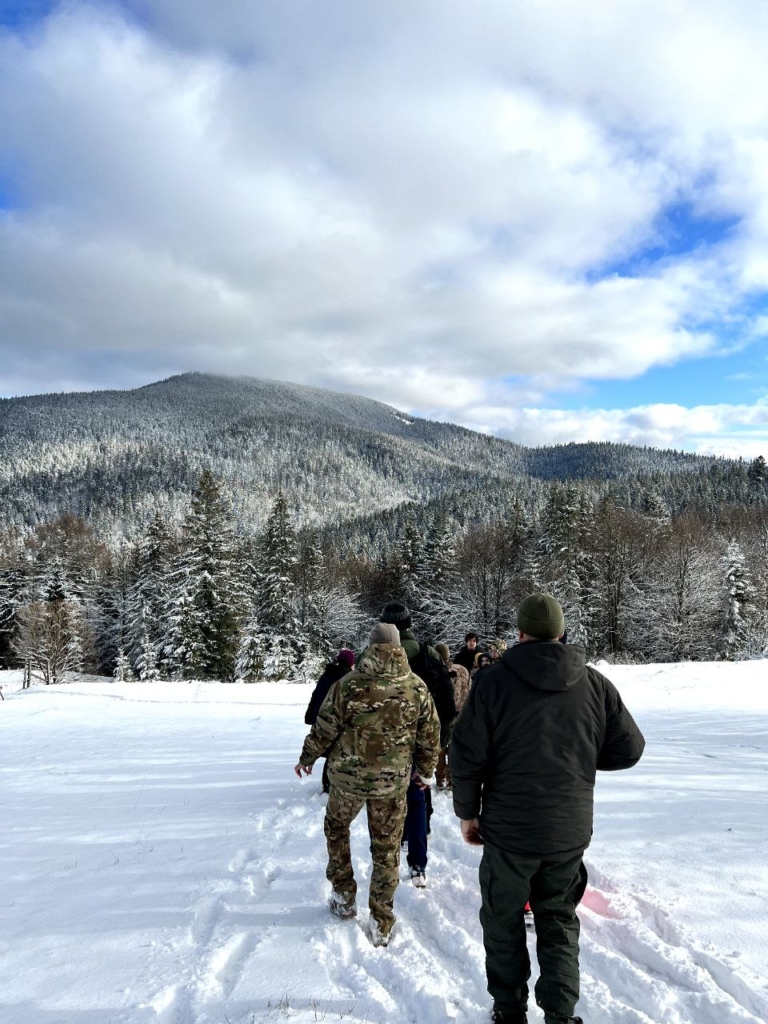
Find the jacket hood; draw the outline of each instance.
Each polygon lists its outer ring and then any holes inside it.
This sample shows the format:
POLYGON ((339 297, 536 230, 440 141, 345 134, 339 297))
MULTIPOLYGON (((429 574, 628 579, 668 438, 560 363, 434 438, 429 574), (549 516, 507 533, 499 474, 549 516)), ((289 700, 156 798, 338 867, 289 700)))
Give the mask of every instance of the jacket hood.
POLYGON ((377 643, 368 647, 361 656, 357 668, 357 672, 364 675, 391 680, 402 679, 410 674, 410 668, 406 652, 402 646, 389 643, 377 643))
POLYGON ((534 640, 518 644, 504 652, 501 660, 516 676, 535 689, 550 691, 565 691, 576 685, 583 679, 586 668, 586 653, 583 647, 577 645, 563 644, 558 641, 545 641, 534 640))

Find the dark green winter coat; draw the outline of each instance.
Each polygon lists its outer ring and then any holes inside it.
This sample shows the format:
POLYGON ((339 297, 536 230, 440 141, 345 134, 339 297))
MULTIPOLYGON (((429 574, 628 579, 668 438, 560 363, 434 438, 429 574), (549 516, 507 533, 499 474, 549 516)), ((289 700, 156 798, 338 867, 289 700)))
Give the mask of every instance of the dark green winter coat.
POLYGON ((564 859, 580 854, 590 843, 593 820, 593 799, 596 771, 629 768, 639 761, 645 741, 612 682, 586 663, 584 648, 555 641, 531 641, 514 646, 476 679, 454 729, 450 752, 455 814, 464 820, 480 817, 482 837, 490 844, 519 856, 564 859))
POLYGON ((425 683, 434 701, 441 727, 440 740, 441 748, 447 746, 452 728, 457 712, 454 695, 454 686, 453 681, 443 660, 435 648, 425 644, 425 653, 432 662, 432 672, 423 670, 429 667, 421 659, 422 646, 411 629, 400 631, 400 642, 406 653, 408 661, 412 669, 425 683), (420 668, 420 663, 424 665, 424 669, 420 668))

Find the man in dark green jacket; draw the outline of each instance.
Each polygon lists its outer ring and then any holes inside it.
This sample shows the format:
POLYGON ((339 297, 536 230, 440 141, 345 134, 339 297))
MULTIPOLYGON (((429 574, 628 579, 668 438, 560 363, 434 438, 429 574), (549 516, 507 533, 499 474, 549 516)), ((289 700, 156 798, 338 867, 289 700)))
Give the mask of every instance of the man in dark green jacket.
POLYGON ((645 740, 612 683, 587 664, 584 648, 558 642, 564 632, 563 610, 549 594, 533 594, 523 601, 518 611, 519 642, 476 681, 454 730, 451 746, 454 811, 461 820, 462 835, 470 845, 484 845, 480 874, 482 901, 480 916, 484 936, 488 989, 494 1000, 493 1019, 501 1024, 525 1024, 530 970, 524 919, 525 902, 530 900, 535 922, 540 975, 535 991, 536 1001, 545 1013, 545 1024, 582 1024, 573 1014, 579 995, 579 924, 575 909, 586 888, 587 876, 582 857, 592 835, 595 771, 630 768, 641 758, 645 740))

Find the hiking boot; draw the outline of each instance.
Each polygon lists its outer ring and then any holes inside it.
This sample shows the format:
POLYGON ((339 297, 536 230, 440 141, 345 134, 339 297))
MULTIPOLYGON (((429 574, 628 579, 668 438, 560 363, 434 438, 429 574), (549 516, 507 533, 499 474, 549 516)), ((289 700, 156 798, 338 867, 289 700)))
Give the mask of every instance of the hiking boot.
POLYGON ((368 923, 368 933, 370 941, 374 947, 384 947, 388 946, 390 939, 390 933, 382 930, 378 922, 371 916, 368 923))
POLYGON ((426 887, 427 882, 425 869, 412 867, 410 869, 410 878, 414 886, 420 888, 426 887))
POLYGON ((355 899, 348 894, 339 893, 334 890, 331 894, 329 901, 329 906, 330 912, 341 919, 348 919, 356 916, 356 908, 355 899))
POLYGON ((529 1024, 525 1010, 511 1010, 503 1011, 495 1008, 492 1012, 491 1019, 494 1024, 529 1024))
POLYGON ((545 1024, 583 1024, 582 1017, 563 1015, 554 1015, 545 1013, 544 1018, 545 1024))

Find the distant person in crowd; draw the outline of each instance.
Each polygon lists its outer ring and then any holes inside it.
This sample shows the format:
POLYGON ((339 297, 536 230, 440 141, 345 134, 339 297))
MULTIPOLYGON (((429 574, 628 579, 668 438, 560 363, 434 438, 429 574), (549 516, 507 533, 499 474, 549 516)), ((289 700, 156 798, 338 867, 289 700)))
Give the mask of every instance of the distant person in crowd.
POLYGON ((490 646, 489 651, 492 663, 501 659, 503 653, 506 648, 506 643, 502 640, 497 640, 490 646))
POLYGON ((330 784, 325 820, 328 861, 326 876, 332 884, 330 912, 343 919, 356 915, 357 886, 350 856, 350 824, 366 805, 373 867, 369 892, 369 936, 374 946, 387 946, 395 919, 392 905, 399 878, 400 841, 406 810, 406 792, 413 781, 426 786, 434 770, 439 744, 440 726, 434 703, 423 681, 412 672, 395 626, 380 623, 374 628, 356 669, 340 679, 322 704, 294 770, 297 776, 309 775, 317 758, 327 756, 330 784))
MULTIPOLYGON (((398 630, 401 644, 405 650, 411 668, 425 683, 434 701, 440 723, 440 748, 447 746, 451 727, 456 715, 452 682, 444 663, 435 649, 418 641, 413 631, 410 610, 401 602, 390 602, 383 608, 379 621, 394 625, 398 630)), ((428 844, 429 820, 431 813, 431 790, 415 777, 408 789, 407 800, 408 807, 403 836, 408 848, 407 859, 412 883, 418 887, 425 887, 428 856, 428 844)))
POLYGON ((592 835, 595 771, 631 768, 644 750, 644 739, 613 684, 587 663, 583 647, 559 643, 565 632, 562 609, 553 596, 536 592, 520 603, 517 619, 519 641, 475 681, 452 736, 451 757, 454 808, 466 843, 483 846, 480 876, 482 907, 480 914, 485 948, 488 989, 494 1001, 493 1020, 502 1024, 526 1024, 530 965, 523 912, 528 898, 534 915, 540 975, 535 987, 536 1004, 543 1010, 545 1024, 582 1024, 581 1018, 573 1015, 579 996, 579 921, 575 910, 586 888, 587 876, 582 857, 592 835))
MULTIPOLYGON (((435 649, 442 659, 453 681, 454 701, 457 715, 461 712, 469 692, 470 684, 470 674, 464 666, 453 663, 450 659, 450 650, 447 644, 439 643, 435 645, 435 649)), ((451 790, 451 780, 448 756, 449 744, 445 744, 439 751, 436 772, 436 786, 438 790, 451 790)))
MULTIPOLYGON (((312 726, 315 722, 320 708, 333 684, 354 668, 355 662, 355 652, 350 649, 344 648, 338 652, 333 661, 328 664, 317 682, 310 699, 304 718, 305 724, 312 726)), ((330 787, 327 764, 327 760, 323 766, 322 783, 323 792, 328 794, 330 787)))
POLYGON ((482 651, 478 651, 475 656, 474 664, 470 674, 473 682, 481 671, 491 666, 492 662, 491 656, 488 652, 482 651))
POLYGON ((477 634, 473 632, 466 633, 464 644, 453 657, 453 662, 464 667, 469 673, 473 669, 477 652, 478 638, 477 634))

